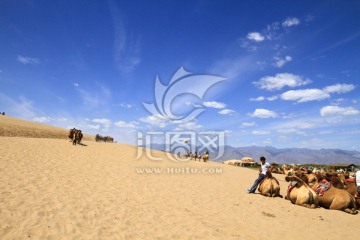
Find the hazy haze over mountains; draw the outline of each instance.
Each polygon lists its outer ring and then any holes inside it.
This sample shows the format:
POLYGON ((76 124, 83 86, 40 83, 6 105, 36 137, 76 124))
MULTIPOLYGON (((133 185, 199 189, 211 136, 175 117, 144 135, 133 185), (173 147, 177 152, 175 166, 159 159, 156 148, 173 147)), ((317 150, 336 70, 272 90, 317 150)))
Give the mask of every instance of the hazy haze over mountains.
MULTIPOLYGON (((360 165, 360 152, 356 151, 343 150, 339 149, 323 149, 317 150, 302 148, 297 148, 279 149, 272 147, 259 147, 255 146, 243 147, 233 147, 226 144, 223 156, 215 161, 219 162, 232 159, 241 159, 244 157, 251 157, 257 162, 261 156, 265 156, 268 162, 274 162, 280 164, 292 164, 290 163, 299 164, 329 164, 338 163, 349 164, 353 164, 360 165)), ((166 150, 165 145, 161 144, 152 144, 151 148, 158 150, 166 150)), ((217 152, 210 153, 210 159, 212 160, 217 154, 217 152)))

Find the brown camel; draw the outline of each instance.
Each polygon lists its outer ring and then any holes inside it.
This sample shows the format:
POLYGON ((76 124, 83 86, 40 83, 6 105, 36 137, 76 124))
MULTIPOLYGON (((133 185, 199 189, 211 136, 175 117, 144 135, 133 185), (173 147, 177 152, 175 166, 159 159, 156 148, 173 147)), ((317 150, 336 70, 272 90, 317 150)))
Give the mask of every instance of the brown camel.
POLYGON ((73 135, 73 145, 80 144, 81 140, 83 136, 82 131, 80 130, 75 130, 75 133, 73 135))
POLYGON ((77 130, 76 128, 72 128, 74 129, 70 129, 69 132, 68 136, 72 141, 74 137, 74 135, 77 130))
POLYGON ((205 153, 202 158, 203 158, 203 161, 206 162, 209 160, 209 154, 205 153))
POLYGON ((287 176, 289 176, 294 175, 294 171, 293 168, 291 168, 288 166, 284 164, 283 166, 282 164, 282 172, 287 176))
MULTIPOLYGON (((351 214, 356 214, 357 212, 356 210, 357 208, 354 196, 353 196, 348 192, 346 190, 337 188, 330 186, 331 187, 327 190, 321 193, 318 198, 319 200, 319 206, 329 209, 334 210, 339 210, 344 211, 351 214)), ((314 175, 316 174, 304 174, 303 180, 305 176, 306 177, 308 177, 309 186, 310 186, 316 193, 319 188, 319 179, 314 175)))
POLYGON ((357 209, 360 209, 360 198, 355 197, 355 195, 357 191, 357 186, 355 182, 356 181, 345 181, 344 188, 347 192, 348 192, 355 198, 357 209))
POLYGON ((287 193, 287 196, 284 198, 289 200, 294 204, 302 206, 309 208, 317 208, 319 204, 318 196, 313 189, 312 189, 301 179, 296 176, 286 176, 285 179, 288 182, 290 182, 287 193))
POLYGON ((274 178, 269 170, 266 174, 266 178, 259 184, 258 190, 260 193, 262 195, 270 197, 281 197, 282 199, 282 195, 280 195, 280 185, 278 181, 275 177, 274 178))

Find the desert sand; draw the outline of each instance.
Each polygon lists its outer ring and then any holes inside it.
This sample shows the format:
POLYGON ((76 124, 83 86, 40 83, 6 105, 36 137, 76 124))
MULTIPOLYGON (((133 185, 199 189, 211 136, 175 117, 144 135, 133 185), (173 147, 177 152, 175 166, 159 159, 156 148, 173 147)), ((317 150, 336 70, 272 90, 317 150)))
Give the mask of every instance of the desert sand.
MULTIPOLYGON (((320 208, 310 209, 294 205, 283 198, 270 198, 255 194, 247 194, 246 190, 257 177, 257 171, 213 162, 203 163, 191 161, 179 162, 169 160, 164 152, 153 151, 152 154, 163 159, 157 161, 151 160, 144 154, 136 161, 137 147, 118 143, 96 143, 89 134, 83 141, 84 146, 79 145, 73 146, 67 137, 68 130, 29 122, 6 116, 0 116, 0 239, 278 239, 355 239, 360 233, 360 214, 352 215, 343 212, 320 208)), ((284 175, 273 174, 280 181, 282 196, 286 195, 287 184, 284 180, 284 175)))

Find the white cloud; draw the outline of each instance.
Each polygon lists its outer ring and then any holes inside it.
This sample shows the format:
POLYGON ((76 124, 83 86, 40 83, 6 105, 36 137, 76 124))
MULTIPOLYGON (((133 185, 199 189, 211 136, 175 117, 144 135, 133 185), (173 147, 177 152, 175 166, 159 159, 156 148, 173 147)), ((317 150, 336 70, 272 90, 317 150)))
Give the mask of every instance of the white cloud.
POLYGON ((318 89, 306 89, 302 90, 291 90, 281 94, 281 98, 284 100, 301 102, 305 102, 317 100, 322 100, 328 98, 330 98, 330 95, 322 90, 318 89))
POLYGON ((301 135, 306 135, 306 133, 302 131, 298 131, 297 129, 293 128, 289 129, 278 129, 276 132, 283 134, 291 134, 293 133, 301 135))
POLYGON ((1 110, 6 112, 9 115, 15 116, 24 119, 31 119, 35 117, 40 114, 39 113, 40 111, 33 106, 33 101, 30 100, 24 97, 19 97, 19 100, 15 99, 0 92, 0 103, 2 103, 2 107, 3 106, 1 110))
POLYGON ((278 96, 275 95, 275 96, 268 97, 267 100, 269 101, 273 101, 279 98, 278 97, 278 96))
MULTIPOLYGON (((281 122, 281 128, 284 129, 293 129, 291 128, 300 129, 311 129, 319 127, 324 125, 324 122, 317 119, 311 118, 301 118, 303 119, 298 118, 297 119, 288 121, 281 122)), ((277 123, 273 125, 274 130, 279 128, 279 123, 277 123)))
POLYGON ((303 78, 303 77, 296 75, 288 73, 279 73, 281 74, 277 74, 274 76, 268 76, 261 78, 258 82, 252 82, 260 88, 260 89, 273 90, 279 90, 286 86, 291 87, 295 87, 305 85, 311 83, 311 80, 303 78))
POLYGON ((278 67, 279 68, 283 67, 286 63, 291 61, 292 59, 292 57, 290 56, 285 56, 284 58, 274 57, 274 62, 275 60, 274 66, 278 67))
POLYGON ((320 111, 321 116, 325 117, 330 116, 343 116, 358 115, 360 112, 360 111, 351 107, 344 107, 346 108, 335 106, 324 106, 320 111))
MULTIPOLYGON (((91 122, 96 123, 99 125, 100 125, 100 127, 98 128, 96 128, 94 129, 99 129, 101 126, 102 127, 103 132, 104 131, 108 131, 112 123, 113 122, 109 119, 103 118, 99 119, 92 119, 91 122)), ((97 125, 95 126, 97 127, 97 125)))
POLYGON ((240 127, 244 128, 249 127, 255 126, 257 124, 254 122, 245 122, 241 124, 240 127))
POLYGON ((79 93, 77 96, 81 98, 83 105, 84 105, 89 108, 95 108, 104 107, 108 106, 109 101, 112 94, 109 88, 106 87, 100 84, 97 84, 97 85, 92 88, 94 89, 87 90, 75 85, 76 89, 79 93))
POLYGON ((132 33, 127 29, 120 10, 115 1, 109 1, 110 12, 113 21, 114 43, 114 60, 118 68, 123 74, 127 74, 133 72, 138 64, 141 62, 140 53, 140 43, 139 39, 136 34, 132 33))
POLYGON ((199 129, 203 127, 195 122, 197 121, 187 121, 189 122, 184 122, 179 124, 178 128, 174 129, 178 131, 189 130, 199 129))
POLYGON ((34 117, 33 116, 32 121, 43 123, 56 122, 67 122, 68 120, 68 119, 64 117, 56 118, 51 117, 47 116, 43 116, 41 117, 34 117))
POLYGON ((299 19, 294 17, 295 18, 287 18, 284 22, 283 20, 282 26, 284 27, 288 27, 295 26, 300 24, 300 20, 299 19))
POLYGON ((267 135, 271 133, 272 132, 266 131, 255 131, 257 130, 251 132, 253 133, 251 134, 256 135, 267 135))
POLYGON ((256 98, 251 98, 248 100, 253 101, 263 101, 266 99, 264 98, 266 97, 260 96, 256 98))
POLYGON ((276 112, 265 109, 256 109, 253 114, 251 114, 252 117, 265 118, 275 118, 279 115, 276 112))
POLYGON ((121 120, 116 122, 115 121, 114 125, 121 128, 135 128, 137 127, 135 122, 131 122, 127 123, 128 122, 122 121, 121 120))
POLYGON ((204 102, 203 105, 207 107, 219 109, 225 108, 226 106, 226 104, 220 102, 212 101, 210 102, 204 102))
POLYGON ((265 38, 265 37, 260 34, 262 33, 256 32, 250 32, 252 33, 248 33, 247 38, 248 39, 256 42, 260 42, 266 39, 265 38))
POLYGON ((34 117, 32 120, 37 122, 44 123, 50 122, 54 120, 53 118, 49 117, 34 117))
POLYGON ((135 105, 131 104, 126 103, 128 104, 123 103, 122 102, 119 106, 123 108, 125 108, 129 109, 135 107, 135 105))
POLYGON ((159 115, 150 115, 152 116, 144 117, 140 118, 139 120, 142 122, 147 123, 153 125, 160 126, 158 127, 163 128, 171 124, 171 121, 164 118, 163 116, 159 115))
POLYGON ((99 124, 93 125, 91 124, 86 125, 87 128, 92 129, 99 130, 100 129, 100 125, 99 124))
POLYGON ((264 32, 264 34, 268 40, 273 40, 279 38, 279 35, 281 35, 281 33, 279 33, 280 27, 280 23, 276 21, 277 22, 275 22, 271 24, 267 25, 266 29, 262 32, 264 32))
POLYGON ((236 112, 234 110, 228 109, 224 109, 218 112, 218 113, 222 115, 226 115, 236 112))
POLYGON ((57 121, 62 122, 66 122, 69 120, 67 118, 63 117, 56 119, 57 121))
POLYGON ((19 55, 17 57, 17 61, 21 63, 26 65, 27 64, 39 64, 40 62, 41 61, 37 58, 26 57, 19 55))
POLYGON ((98 123, 104 125, 111 125, 111 121, 110 119, 102 118, 100 119, 92 119, 91 122, 98 123))
POLYGON ((297 129, 280 129, 276 131, 279 133, 285 134, 292 133, 298 132, 297 131, 297 129))
POLYGON ((352 91, 356 87, 352 84, 336 84, 334 85, 328 86, 323 89, 324 92, 329 93, 344 93, 352 91))

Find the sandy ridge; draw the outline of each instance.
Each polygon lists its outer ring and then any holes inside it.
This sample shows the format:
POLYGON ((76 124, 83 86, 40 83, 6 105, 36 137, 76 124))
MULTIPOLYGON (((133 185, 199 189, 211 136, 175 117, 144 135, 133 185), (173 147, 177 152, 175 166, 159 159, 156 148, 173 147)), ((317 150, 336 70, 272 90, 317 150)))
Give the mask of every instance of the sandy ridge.
MULTIPOLYGON (((44 124, 33 122, 23 120, 4 115, 0 115, 0 136, 20 137, 41 138, 49 138, 68 139, 68 134, 69 130, 44 124)), ((89 141, 94 141, 94 136, 85 133, 83 139, 89 141)))

